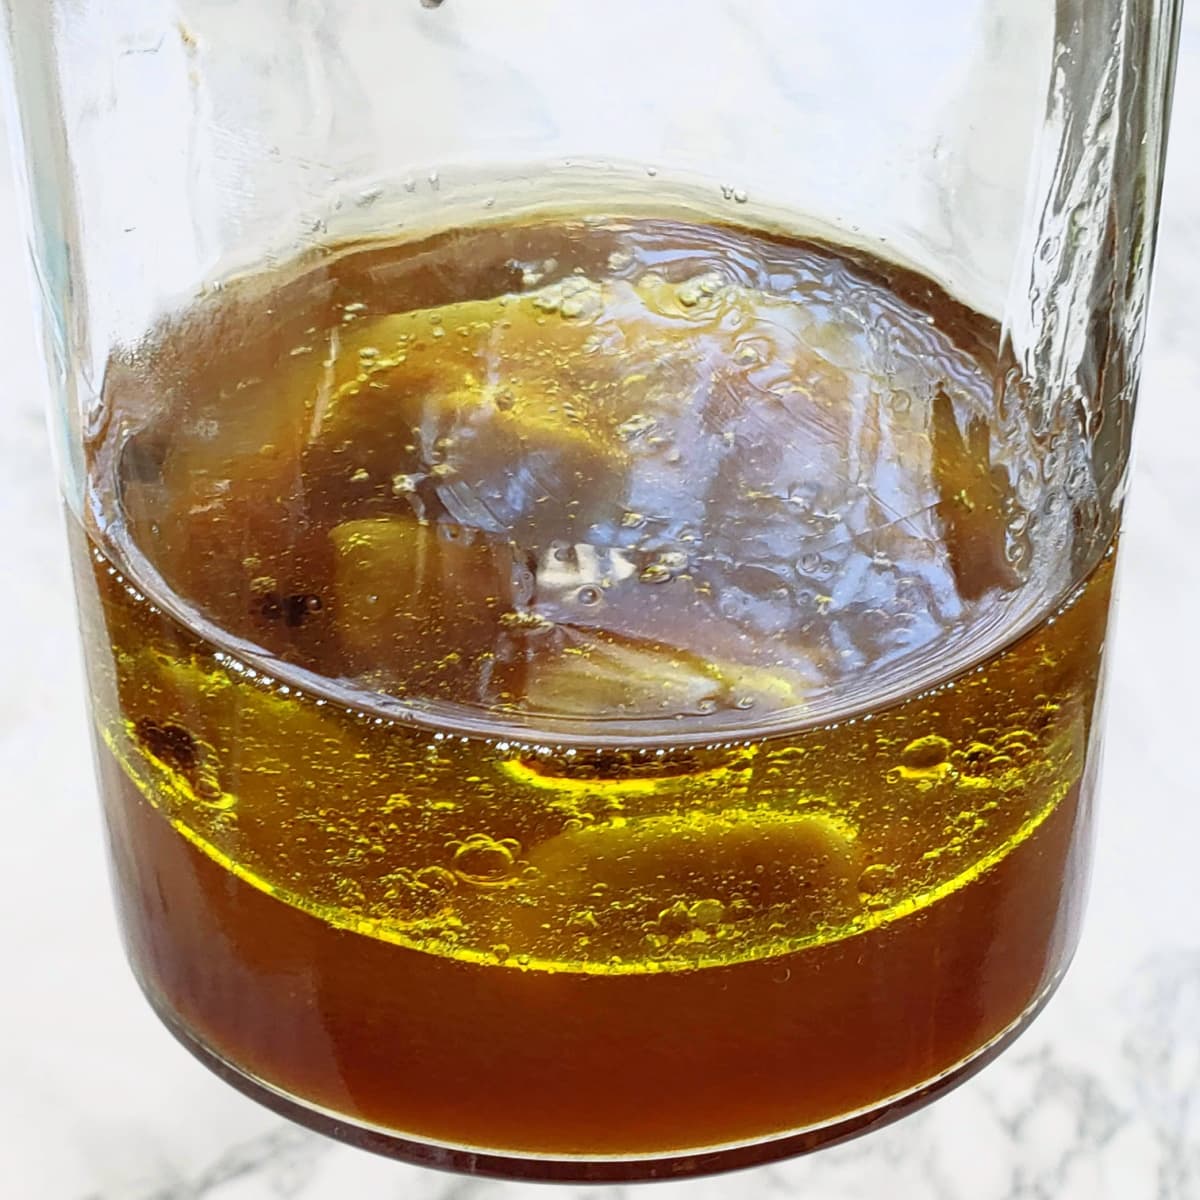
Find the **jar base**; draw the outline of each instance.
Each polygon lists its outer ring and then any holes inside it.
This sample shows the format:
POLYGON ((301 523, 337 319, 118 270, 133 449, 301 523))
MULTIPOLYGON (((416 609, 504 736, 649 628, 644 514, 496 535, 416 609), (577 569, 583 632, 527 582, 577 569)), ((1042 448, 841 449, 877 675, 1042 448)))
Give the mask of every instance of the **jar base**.
POLYGON ((256 1078, 230 1062, 188 1028, 166 1002, 140 979, 138 983, 156 1015, 180 1044, 213 1073, 247 1097, 292 1122, 337 1141, 391 1159, 448 1172, 507 1181, 559 1183, 629 1183, 694 1178, 765 1165, 830 1147, 898 1121, 966 1082, 1006 1050, 1031 1024, 1056 992, 1069 964, 1065 963, 1015 1021, 970 1056, 928 1082, 867 1109, 812 1127, 725 1146, 687 1149, 655 1155, 607 1156, 560 1156, 469 1147, 431 1141, 364 1124, 312 1104, 256 1078))

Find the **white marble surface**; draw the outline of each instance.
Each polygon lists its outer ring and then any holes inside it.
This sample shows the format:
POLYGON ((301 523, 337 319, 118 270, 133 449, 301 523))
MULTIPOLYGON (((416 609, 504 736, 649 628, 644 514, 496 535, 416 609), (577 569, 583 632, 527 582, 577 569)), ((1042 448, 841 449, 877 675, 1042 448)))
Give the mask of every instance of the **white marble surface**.
MULTIPOLYGON (((873 1137, 790 1164, 707 1181, 660 1185, 657 1194, 691 1200, 730 1196, 804 1195, 819 1200, 1196 1200, 1200 1195, 1200 779, 1195 752, 1200 633, 1193 615, 1200 595, 1200 319, 1200 7, 1187 15, 1127 536, 1114 658, 1098 859, 1084 943, 1068 980, 1039 1022, 997 1063, 941 1103, 873 1137)), ((0 384, 6 407, 0 426, 0 524, 6 541, 0 627, 0 805, 0 875, 5 895, 0 986, 0 1197, 29 1200, 517 1200, 546 1190, 439 1175, 379 1160, 292 1127, 229 1090, 198 1065, 157 1025, 125 969, 110 908, 88 752, 69 582, 42 417, 43 383, 34 352, 9 178, 0 166, 0 384)), ((585 1194, 618 1198, 626 1189, 608 1187, 585 1194)))

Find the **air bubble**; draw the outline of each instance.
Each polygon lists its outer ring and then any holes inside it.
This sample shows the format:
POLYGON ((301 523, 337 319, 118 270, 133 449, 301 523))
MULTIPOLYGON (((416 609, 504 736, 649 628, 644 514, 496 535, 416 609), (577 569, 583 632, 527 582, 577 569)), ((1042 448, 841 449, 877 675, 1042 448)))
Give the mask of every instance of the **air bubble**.
POLYGON ((623 441, 631 441, 641 437, 653 430, 657 424, 657 420, 653 415, 645 413, 638 413, 629 418, 618 426, 615 431, 618 437, 623 441))
POLYGON ((670 581, 673 577, 671 569, 660 561, 648 565, 641 571, 639 578, 643 583, 658 584, 670 581))
POLYGON ((858 880, 858 890, 862 893, 868 895, 877 894, 891 887, 896 877, 896 869, 892 864, 876 863, 868 866, 864 869, 858 880))
POLYGON ((950 756, 951 744, 946 738, 936 734, 931 734, 912 740, 902 751, 901 758, 902 764, 911 770, 929 770, 944 764, 950 756))
POLYGON ((454 873, 465 882, 480 885, 494 885, 505 881, 511 876, 514 866, 516 855, 520 853, 520 843, 513 839, 495 840, 489 835, 480 833, 472 835, 460 843, 452 843, 454 873))

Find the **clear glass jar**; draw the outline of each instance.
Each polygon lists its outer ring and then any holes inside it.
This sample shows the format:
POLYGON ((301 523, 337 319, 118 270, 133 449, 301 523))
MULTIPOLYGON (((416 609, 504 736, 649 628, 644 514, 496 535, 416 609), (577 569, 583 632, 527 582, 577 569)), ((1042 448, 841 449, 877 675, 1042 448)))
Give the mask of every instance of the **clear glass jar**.
POLYGON ((1018 1034, 1053 990, 1074 948, 1089 856, 1103 648, 1152 254, 1179 5, 1169 0, 968 0, 922 15, 877 2, 837 11, 807 0, 604 6, 355 0, 6 0, 7 30, 42 315, 118 903, 134 970, 154 1008, 188 1048, 238 1087, 297 1120, 377 1151, 468 1171, 550 1179, 634 1179, 710 1171, 816 1148, 906 1112, 973 1072, 1018 1034))

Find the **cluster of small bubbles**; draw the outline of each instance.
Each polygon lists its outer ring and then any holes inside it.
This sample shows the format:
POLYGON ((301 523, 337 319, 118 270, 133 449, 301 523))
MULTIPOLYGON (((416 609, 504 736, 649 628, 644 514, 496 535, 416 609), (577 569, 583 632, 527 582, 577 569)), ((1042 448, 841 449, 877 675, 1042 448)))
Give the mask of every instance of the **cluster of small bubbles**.
POLYGON ((864 868, 858 880, 857 886, 868 907, 885 907, 889 902, 887 894, 895 884, 898 874, 896 866, 886 863, 873 863, 864 868))
POLYGON ((642 438, 653 431, 658 425, 657 419, 653 414, 645 413, 637 413, 627 419, 617 426, 615 433, 620 440, 627 442, 642 438))
POLYGON ((655 584, 664 583, 674 578, 689 565, 687 555, 680 551, 663 551, 643 567, 638 577, 642 582, 655 584))
POLYGON ((951 747, 949 740, 939 734, 928 734, 910 741, 904 748, 900 756, 902 766, 911 771, 933 771, 945 764, 949 758, 951 747))
POLYGON ((711 931, 721 925, 726 916, 726 906, 721 900, 714 898, 702 898, 691 903, 679 898, 658 913, 657 919, 645 928, 648 933, 673 938, 711 931))
POLYGON ((532 634, 548 632, 554 627, 554 622, 542 614, 528 610, 515 610, 504 613, 500 618, 500 625, 506 629, 532 634))
POLYGON ((544 313, 558 313, 565 318, 595 317, 603 307, 603 297, 600 286, 585 277, 573 275, 559 283, 548 286, 533 297, 533 305, 544 313))
POLYGON ((520 842, 510 838, 496 840, 488 834, 476 833, 461 841, 451 841, 446 848, 452 852, 452 870, 461 881, 478 886, 494 886, 511 880, 521 848, 520 842))
POLYGON ((572 911, 567 920, 567 927, 574 930, 587 932, 595 930, 600 926, 594 910, 587 908, 582 908, 572 911))
POLYGON ((676 295, 681 307, 692 308, 717 296, 725 285, 723 279, 719 273, 711 271, 684 281, 676 288, 676 295))

